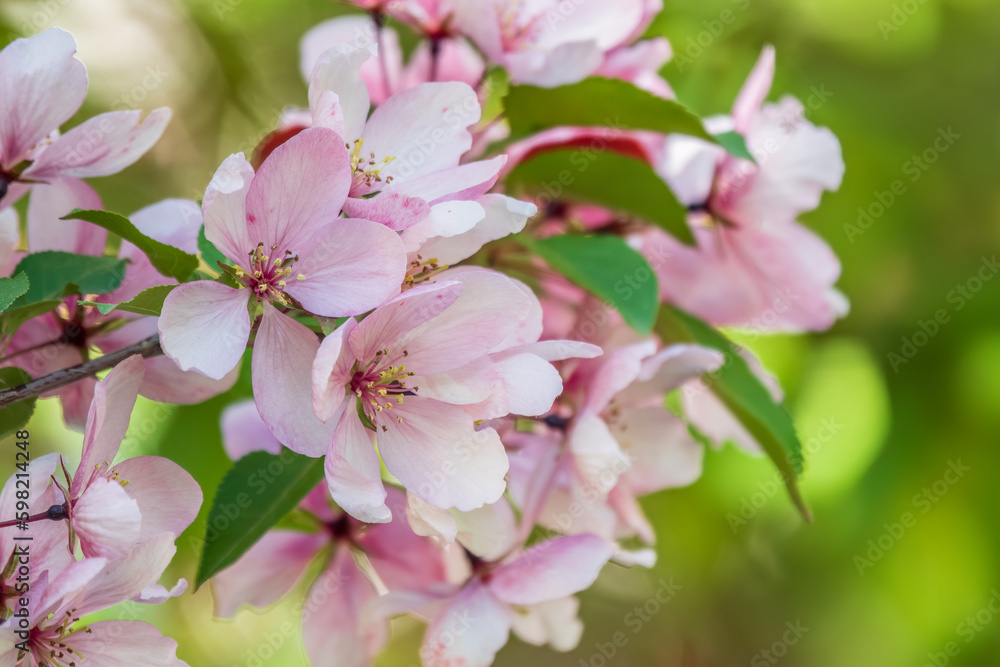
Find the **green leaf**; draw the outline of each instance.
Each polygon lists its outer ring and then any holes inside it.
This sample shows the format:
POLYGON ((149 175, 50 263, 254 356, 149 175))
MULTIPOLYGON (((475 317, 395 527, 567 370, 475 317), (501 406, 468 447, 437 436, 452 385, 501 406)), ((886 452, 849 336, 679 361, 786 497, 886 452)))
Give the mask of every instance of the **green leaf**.
POLYGON ((80 255, 55 251, 47 251, 26 255, 15 268, 15 275, 22 272, 29 278, 29 289, 12 303, 11 308, 18 308, 71 295, 109 293, 120 286, 125 272, 125 262, 113 257, 80 255))
POLYGON ((608 133, 639 130, 647 130, 662 133, 679 133, 696 137, 715 143, 715 138, 707 132, 698 116, 676 101, 661 98, 622 80, 594 77, 569 85, 552 88, 543 88, 531 86, 514 86, 509 89, 506 98, 507 117, 511 127, 511 138, 516 140, 549 128, 560 126, 602 126, 608 128, 608 133))
POLYGON ((219 486, 208 519, 208 525, 196 581, 197 587, 236 561, 270 529, 296 508, 302 499, 320 483, 324 475, 323 458, 311 458, 283 449, 279 455, 261 451, 249 453, 234 464, 219 486))
POLYGON ((727 152, 736 157, 751 161, 756 164, 756 161, 747 147, 744 137, 736 131, 728 131, 714 135, 716 140, 727 152))
POLYGON ((76 209, 61 219, 66 220, 83 220, 104 228, 136 246, 148 257, 153 267, 163 275, 175 278, 179 281, 187 280, 198 267, 197 257, 172 246, 162 243, 143 234, 125 217, 113 212, 94 210, 84 210, 76 209))
POLYGON ((28 291, 29 287, 29 280, 26 274, 19 273, 13 277, 0 278, 0 313, 9 308, 14 301, 28 291))
POLYGON ((650 333, 656 321, 659 304, 659 290, 656 276, 646 259, 618 236, 604 235, 585 236, 566 235, 534 240, 519 235, 518 241, 543 258, 551 267, 564 275, 571 281, 591 292, 619 311, 627 324, 642 334, 650 333))
POLYGON ((159 316, 166 296, 178 285, 162 285, 145 289, 130 300, 122 303, 104 303, 81 301, 81 305, 95 306, 100 313, 106 315, 115 310, 122 311, 144 315, 159 316))
POLYGON ((231 264, 227 257, 212 244, 207 238, 205 234, 205 228, 204 225, 200 228, 197 242, 199 251, 206 264, 214 267, 216 263, 231 264))
MULTIPOLYGON (((25 426, 30 419, 34 411, 37 398, 34 397, 11 404, 0 409, 0 439, 5 438, 25 426)), ((0 368, 0 389, 6 389, 22 385, 32 380, 31 376, 20 368, 12 367, 0 368)))
POLYGON ((704 322, 676 308, 663 307, 657 328, 664 341, 695 343, 718 350, 725 355, 725 361, 719 370, 704 377, 704 381, 761 446, 780 471, 793 501, 806 520, 811 522, 811 515, 798 489, 796 480, 803 468, 802 448, 792 419, 782 406, 774 401, 766 387, 758 380, 743 357, 738 352, 738 347, 724 336, 704 322))
POLYGON ((668 186, 647 163, 612 152, 594 152, 577 149, 563 149, 540 153, 526 162, 519 163, 510 173, 507 180, 509 187, 521 189, 553 199, 565 199, 593 204, 656 224, 682 242, 693 245, 694 239, 686 221, 688 212, 677 200, 668 186))

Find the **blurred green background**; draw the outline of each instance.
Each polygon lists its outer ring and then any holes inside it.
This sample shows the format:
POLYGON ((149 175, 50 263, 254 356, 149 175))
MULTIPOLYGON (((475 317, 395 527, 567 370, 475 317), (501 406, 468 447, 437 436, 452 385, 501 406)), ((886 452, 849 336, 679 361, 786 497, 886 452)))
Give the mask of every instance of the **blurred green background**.
MULTIPOLYGON (((807 103, 809 120, 832 128, 842 142, 847 169, 844 185, 804 220, 829 241, 843 260, 842 289, 852 302, 851 314, 826 334, 807 337, 742 337, 780 378, 809 456, 803 488, 816 519, 805 526, 778 485, 770 465, 730 449, 708 453, 704 477, 691 488, 657 494, 644 503, 659 533, 659 563, 651 572, 610 567, 582 602, 587 631, 577 651, 563 655, 513 642, 499 655, 497 665, 684 666, 1000 665, 1000 622, 986 605, 1000 593, 997 473, 1000 469, 1000 280, 987 280, 1000 237, 996 156, 1000 150, 1000 5, 993 0, 690 0, 669 2, 649 32, 669 37, 677 56, 663 71, 681 100, 702 114, 725 112, 764 43, 777 46, 777 75, 772 97, 791 93, 807 103), (681 588, 664 605, 654 593, 670 582, 681 588), (935 139, 948 131, 958 137, 945 148, 935 139)), ((220 159, 235 151, 250 152, 286 105, 305 105, 306 93, 298 73, 298 38, 311 26, 348 8, 323 0, 43 0, 3 0, 0 16, 14 36, 57 25, 74 32, 92 81, 82 118, 112 108, 171 107, 176 115, 163 141, 139 164, 120 175, 92 181, 109 209, 127 213, 167 196, 199 198, 220 159)), ((125 605, 108 616, 150 619, 180 643, 179 655, 193 666, 304 665, 296 626, 286 624, 296 599, 262 615, 245 612, 234 621, 213 621, 208 588, 159 608, 125 605)), ((221 407, 248 390, 246 373, 235 391, 201 406, 177 409, 143 402, 133 419, 126 454, 159 452, 189 467, 211 493, 226 467, 216 420, 221 407)), ((32 425, 36 456, 53 449, 77 458, 81 437, 63 430, 57 404, 42 400, 32 425)), ((406 622, 379 665, 416 665, 421 626, 406 622)), ((183 536, 174 575, 194 578, 194 562, 190 536, 183 536)))

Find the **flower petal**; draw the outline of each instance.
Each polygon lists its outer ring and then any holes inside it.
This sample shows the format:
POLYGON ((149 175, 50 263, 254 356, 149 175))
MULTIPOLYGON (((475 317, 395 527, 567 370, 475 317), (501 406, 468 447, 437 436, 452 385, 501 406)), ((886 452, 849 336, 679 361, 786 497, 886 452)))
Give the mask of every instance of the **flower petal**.
POLYGON ((277 439, 286 447, 307 456, 318 457, 327 452, 336 423, 325 424, 314 415, 311 391, 311 368, 319 347, 319 342, 315 334, 303 325, 264 302, 264 311, 254 348, 252 363, 253 388, 257 407, 263 420, 277 439))
POLYGON ((377 159, 394 158, 380 173, 384 180, 391 176, 395 184, 443 169, 457 166, 462 155, 471 148, 472 138, 467 128, 479 121, 481 114, 479 102, 474 90, 467 84, 456 82, 422 84, 395 94, 374 110, 365 127, 363 134, 365 153, 373 152, 377 159))
POLYGON ((200 510, 203 498, 200 486, 188 472, 169 459, 157 456, 141 456, 128 459, 113 467, 129 483, 125 490, 129 497, 137 502, 141 513, 141 526, 140 541, 144 541, 165 533, 180 536, 192 523, 200 510))
POLYGON ((242 265, 246 263, 248 254, 256 245, 257 241, 251 241, 246 214, 246 198, 254 173, 253 168, 241 152, 227 157, 216 171, 204 194, 202 205, 206 238, 229 259, 242 265))
POLYGON ((140 110, 111 111, 89 119, 54 140, 36 159, 24 173, 24 177, 42 180, 62 176, 80 178, 106 176, 117 173, 138 161, 159 140, 171 118, 171 110, 165 107, 154 110, 144 121, 140 110))
POLYGON ((92 188, 81 180, 70 178, 57 178, 48 183, 38 183, 33 186, 28 205, 28 243, 31 253, 50 250, 98 256, 104 253, 107 242, 107 231, 95 225, 77 220, 60 220, 74 209, 102 209, 101 199, 92 188))
POLYGON ((305 277, 301 280, 289 278, 286 292, 301 302, 306 309, 318 315, 334 317, 358 315, 377 306, 398 293, 406 272, 406 255, 398 235, 383 225, 366 220, 352 219, 340 219, 333 222, 309 239, 299 251, 301 260, 292 265, 292 271, 305 277))
POLYGON ((485 211, 485 217, 471 229, 463 233, 447 237, 438 237, 430 238, 420 247, 421 256, 437 258, 441 264, 454 264, 473 255, 487 243, 521 231, 525 227, 527 220, 537 212, 537 207, 533 204, 498 194, 490 194, 482 196, 478 201, 485 211))
POLYGON ((311 251, 314 242, 309 239, 337 219, 349 191, 352 178, 350 160, 342 139, 333 131, 320 126, 304 130, 276 148, 263 163, 251 182, 246 199, 246 219, 252 243, 263 242, 265 249, 270 248, 280 257, 287 250, 301 256, 311 251))
POLYGON ((429 216, 431 212, 430 206, 421 198, 390 192, 383 192, 366 199, 348 197, 344 205, 344 212, 351 218, 359 218, 376 222, 398 232, 412 227, 429 216))
POLYGON ((331 496, 340 507, 356 518, 367 523, 386 523, 393 517, 386 503, 386 491, 382 483, 379 460, 372 437, 372 432, 365 428, 356 412, 355 401, 351 400, 338 420, 325 461, 326 479, 331 496))
POLYGON ((526 551, 515 560, 496 568, 490 580, 489 587, 492 593, 509 604, 528 605, 559 599, 579 592, 589 587, 596 579, 601 569, 611 556, 612 548, 607 542, 593 535, 585 534, 556 538, 539 544, 526 551))
POLYGON ((244 604, 260 609, 268 607, 283 597, 305 573, 309 564, 328 540, 324 534, 312 534, 281 530, 274 530, 267 533, 235 562, 212 578, 212 586, 215 602, 214 615, 225 619, 234 616, 244 604))
POLYGON ((0 165, 9 169, 26 157, 29 152, 75 113, 85 99, 88 83, 86 70, 82 62, 75 58, 76 44, 71 34, 56 28, 51 28, 33 37, 12 41, 0 54, 0 165))
POLYGON ((99 478, 87 486, 80 497, 73 504, 71 522, 85 557, 89 558, 98 557, 113 559, 125 558, 133 546, 140 542, 142 516, 138 503, 130 497, 118 482, 103 478, 99 478))
POLYGON ((343 411, 347 385, 351 377, 351 370, 355 359, 345 340, 357 325, 354 319, 350 318, 330 334, 325 337, 312 364, 312 392, 314 412, 318 418, 325 422, 335 418, 339 420, 340 412, 343 411))
POLYGON ((113 463, 126 433, 143 375, 143 359, 137 354, 119 363, 101 382, 96 383, 94 398, 88 414, 80 463, 71 485, 73 494, 82 492, 98 473, 96 469, 98 465, 109 465, 113 463))
POLYGON ((247 305, 250 292, 232 288, 218 282, 202 280, 177 286, 165 299, 158 322, 161 344, 165 354, 184 371, 194 370, 219 381, 238 365, 246 348, 251 326, 247 305))
POLYGON ((313 666, 335 664, 339 667, 368 667, 387 640, 388 623, 366 612, 369 603, 378 597, 376 590, 354 563, 349 547, 344 546, 339 549, 330 566, 324 571, 313 585, 304 606, 303 633, 306 651, 313 666))
POLYGON ((66 642, 75 652, 86 657, 76 663, 83 665, 89 663, 103 667, 133 667, 140 664, 146 667, 187 667, 186 663, 176 657, 177 642, 162 635, 154 626, 144 622, 134 621, 100 621, 88 624, 89 632, 77 632, 66 642))
POLYGON ((250 452, 259 451, 265 451, 274 454, 281 454, 281 445, 275 438, 261 418, 252 398, 229 405, 223 412, 221 419, 221 425, 223 445, 228 456, 233 460, 238 460, 250 452))
POLYGON ((420 653, 425 667, 451 667, 458 665, 465 667, 488 667, 492 664, 496 654, 507 642, 511 625, 511 611, 493 596, 487 587, 475 580, 463 589, 428 627, 420 653))
POLYGON ((374 46, 352 48, 342 52, 338 49, 332 48, 320 54, 311 72, 309 87, 310 109, 318 101, 324 91, 331 91, 336 94, 343 114, 345 134, 342 138, 342 143, 351 143, 361 137, 369 111, 370 103, 369 93, 361 74, 362 68, 373 54, 374 46))
POLYGON ((389 413, 381 415, 376 424, 379 450, 387 468, 406 488, 428 502, 439 507, 468 511, 499 500, 506 486, 504 479, 508 466, 506 454, 497 434, 491 427, 476 431, 472 417, 458 407, 418 396, 409 396, 389 413))

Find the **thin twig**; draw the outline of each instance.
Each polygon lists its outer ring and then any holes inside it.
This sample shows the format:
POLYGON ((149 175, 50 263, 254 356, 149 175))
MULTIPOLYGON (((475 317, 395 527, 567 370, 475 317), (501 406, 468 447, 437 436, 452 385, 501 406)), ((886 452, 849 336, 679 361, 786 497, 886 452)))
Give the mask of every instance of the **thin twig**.
POLYGON ((0 408, 18 401, 38 396, 44 393, 83 379, 115 366, 120 362, 136 354, 146 358, 163 354, 157 333, 139 342, 93 360, 74 366, 59 370, 20 386, 0 390, 0 408))

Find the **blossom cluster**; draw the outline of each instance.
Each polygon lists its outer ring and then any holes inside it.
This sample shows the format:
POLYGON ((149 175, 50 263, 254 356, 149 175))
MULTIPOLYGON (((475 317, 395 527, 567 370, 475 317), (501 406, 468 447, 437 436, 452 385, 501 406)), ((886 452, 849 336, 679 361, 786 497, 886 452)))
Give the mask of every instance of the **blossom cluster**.
MULTIPOLYGON (((127 216, 135 231, 115 250, 122 272, 100 289, 69 282, 37 305, 11 299, 0 313, 0 365, 39 378, 158 338, 155 353, 126 357, 101 380, 89 377, 47 390, 61 402, 66 425, 85 431, 76 475, 55 455, 32 461, 30 512, 34 543, 27 625, 18 623, 16 598, 2 600, 0 665, 176 665, 176 644, 138 621, 81 624, 81 617, 123 601, 161 603, 187 589, 156 584, 174 554, 174 541, 198 515, 203 491, 180 466, 157 456, 114 461, 138 393, 164 403, 197 403, 230 390, 248 359, 254 397, 230 404, 220 416, 226 451, 235 462, 255 451, 323 460, 324 480, 298 504, 296 527, 275 527, 212 579, 218 617, 235 616, 243 606, 269 607, 312 576, 301 622, 310 665, 369 666, 389 640, 389 619, 407 613, 428 622, 420 657, 426 667, 489 666, 512 632, 528 643, 568 652, 581 640, 577 593, 590 587, 606 564, 652 567, 656 557, 654 530, 641 509, 642 496, 694 483, 701 475, 704 442, 761 452, 759 438, 711 387, 733 358, 731 351, 634 328, 607 297, 524 248, 559 236, 616 237, 646 272, 641 278, 662 302, 718 326, 792 332, 824 330, 847 310, 835 287, 840 265, 826 243, 796 220, 840 184, 844 166, 834 134, 809 122, 794 97, 767 103, 776 56, 767 46, 726 116, 707 118, 703 137, 641 129, 559 125, 518 137, 501 115, 483 116, 496 97, 493 72, 502 71, 511 85, 550 89, 598 78, 617 80, 652 98, 673 101, 675 93, 658 72, 672 55, 667 40, 640 38, 660 8, 658 0, 516 2, 512 0, 356 0, 365 13, 335 18, 311 29, 301 41, 301 71, 308 89, 308 109, 290 108, 252 155, 234 154, 222 161, 199 202, 168 198, 127 216), (538 197, 507 187, 505 177, 541 154, 598 145, 637 161, 685 206, 693 243, 639 217, 571 197, 538 197), (162 247, 200 260, 190 277, 170 275, 153 256, 162 247), (394 22, 416 32, 420 44, 405 58, 394 22), (724 134, 742 137, 744 155, 710 140, 724 134)), ((109 259, 107 227, 72 217, 103 208, 87 179, 114 174, 135 162, 158 141, 170 118, 170 110, 110 112, 59 133, 86 95, 87 75, 70 34, 54 28, 8 45, 0 54, 0 270, 12 282, 47 253, 109 259), (22 239, 14 204, 27 195, 27 237, 22 239)), ((13 521, 0 528, 5 592, 15 569, 13 521)), ((767 395, 780 404, 778 385, 747 351, 738 351, 767 395)), ((16 479, 0 495, 0 521, 15 517, 16 479)))

